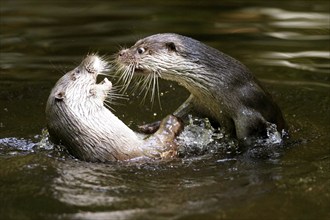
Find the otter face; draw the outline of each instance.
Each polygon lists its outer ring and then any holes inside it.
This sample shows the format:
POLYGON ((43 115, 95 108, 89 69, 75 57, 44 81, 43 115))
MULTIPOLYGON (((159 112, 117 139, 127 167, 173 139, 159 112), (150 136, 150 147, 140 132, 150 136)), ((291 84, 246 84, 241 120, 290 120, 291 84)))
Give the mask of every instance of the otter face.
POLYGON ((162 74, 160 73, 168 71, 172 64, 178 57, 178 52, 176 44, 174 43, 174 39, 155 40, 149 37, 138 41, 130 48, 121 50, 118 54, 116 61, 116 63, 120 70, 128 70, 132 73, 140 74, 145 75, 153 73, 162 74))
POLYGON ((141 94, 145 89, 145 94, 143 98, 143 102, 146 97, 149 91, 151 91, 151 102, 153 102, 157 90, 158 96, 159 94, 158 77, 166 77, 166 74, 174 70, 172 64, 177 61, 179 57, 178 53, 177 48, 173 41, 167 40, 162 41, 160 40, 155 40, 147 38, 140 40, 134 45, 130 48, 121 50, 118 54, 114 64, 117 68, 117 72, 121 73, 119 80, 120 82, 121 80, 124 86, 123 89, 124 93, 132 81, 134 75, 143 76, 147 78, 141 79, 135 86, 140 86, 142 89, 141 94))
POLYGON ((124 72, 132 72, 138 74, 142 74, 146 75, 151 73, 155 73, 161 76, 173 73, 178 74, 183 74, 190 71, 193 68, 199 68, 198 64, 200 61, 201 57, 200 53, 206 45, 194 39, 176 34, 167 33, 165 34, 158 34, 147 37, 138 41, 130 48, 121 50, 118 54, 115 63, 117 66, 119 71, 124 72))
POLYGON ((96 74, 96 75, 100 73, 101 72, 105 71, 107 68, 108 63, 96 55, 88 55, 82 62, 80 65, 81 66, 89 73, 92 74, 96 74))
POLYGON ((75 81, 80 79, 84 80, 88 79, 94 82, 95 84, 96 80, 96 76, 100 74, 108 69, 108 63, 97 55, 92 54, 92 55, 85 56, 87 57, 81 62, 81 64, 73 70, 66 74, 71 74, 71 78, 75 81))
POLYGON ((56 100, 65 102, 69 106, 76 106, 88 102, 90 106, 92 102, 95 103, 99 106, 102 106, 110 91, 112 87, 112 83, 106 78, 100 83, 96 85, 96 80, 97 76, 107 70, 108 64, 106 61, 96 55, 88 55, 81 63, 79 66, 74 69, 63 76, 57 83, 54 88, 52 93, 55 99, 56 100))
POLYGON ((137 41, 131 48, 121 50, 118 54, 115 63, 117 70, 121 75, 119 79, 124 85, 125 91, 132 80, 134 75, 142 76, 146 77, 136 84, 138 86, 140 85, 142 89, 146 91, 145 97, 151 88, 151 96, 152 101, 155 93, 154 89, 158 89, 158 77, 178 82, 187 88, 191 86, 191 82, 200 80, 197 73, 201 70, 200 60, 197 55, 202 44, 194 39, 175 34, 156 34, 137 41))

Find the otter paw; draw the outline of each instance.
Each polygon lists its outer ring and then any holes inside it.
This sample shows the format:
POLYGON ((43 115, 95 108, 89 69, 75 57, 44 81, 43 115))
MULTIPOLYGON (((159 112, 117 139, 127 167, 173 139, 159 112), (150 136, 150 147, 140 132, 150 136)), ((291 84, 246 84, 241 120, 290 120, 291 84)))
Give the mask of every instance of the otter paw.
POLYGON ((154 133, 159 129, 161 121, 157 121, 155 122, 143 125, 138 126, 139 131, 145 134, 152 134, 154 133))

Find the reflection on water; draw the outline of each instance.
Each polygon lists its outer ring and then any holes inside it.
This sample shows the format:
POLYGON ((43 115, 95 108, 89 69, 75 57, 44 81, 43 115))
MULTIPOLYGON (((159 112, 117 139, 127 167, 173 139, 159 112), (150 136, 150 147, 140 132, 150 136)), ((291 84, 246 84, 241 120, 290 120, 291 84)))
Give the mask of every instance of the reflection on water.
POLYGON ((304 33, 300 33, 283 31, 281 32, 270 32, 266 33, 266 35, 277 38, 287 40, 328 40, 329 38, 328 36, 324 35, 307 35, 304 33))
MULTIPOLYGON (((295 41, 290 46, 295 46, 299 41, 303 41, 305 43, 311 41, 322 41, 329 42, 330 38, 329 31, 330 17, 330 13, 323 13, 301 12, 290 11, 276 8, 257 8, 256 7, 243 9, 226 15, 224 17, 231 18, 240 21, 242 19, 251 21, 243 30, 240 23, 236 24, 236 26, 224 25, 221 23, 215 25, 219 28, 225 28, 226 33, 248 32, 252 33, 257 32, 262 32, 264 35, 283 40, 295 41), (258 23, 263 18, 263 27, 258 23)), ((329 60, 330 59, 329 44, 327 44, 327 48, 320 48, 320 51, 305 51, 275 52, 264 51, 258 55, 256 60, 259 65, 281 66, 308 71, 329 73, 330 69, 329 60)), ((316 44, 310 44, 314 46, 316 44)))
MULTIPOLYGON (((261 15, 265 15, 280 21, 271 21, 269 25, 283 28, 298 29, 326 29, 330 27, 328 26, 330 17, 328 13, 320 13, 304 12, 300 12, 288 11, 280 9, 274 8, 266 8, 264 9, 251 9, 254 11, 259 11, 261 15)), ((320 39, 329 39, 329 36, 324 36, 320 39)))
POLYGON ((258 62, 263 65, 280 66, 284 66, 290 68, 298 69, 321 73, 329 73, 330 69, 330 52, 320 51, 304 51, 300 52, 266 52, 260 55, 258 62))
POLYGON ((63 202, 72 205, 81 206, 110 206, 123 200, 117 196, 112 196, 106 192, 125 190, 125 186, 122 181, 116 181, 118 178, 106 174, 113 169, 111 167, 102 165, 100 166, 96 164, 92 167, 88 164, 81 163, 72 161, 73 162, 69 161, 65 163, 60 163, 58 168, 58 172, 60 176, 54 180, 53 188, 59 200, 63 202), (110 177, 112 181, 112 184, 105 184, 110 177), (107 171, 101 170, 106 168, 107 171))
MULTIPOLYGON (((238 161, 230 160, 209 164, 206 159, 197 161, 172 162, 168 164, 153 164, 141 165, 127 164, 115 165, 93 164, 92 166, 88 163, 68 160, 57 164, 59 176, 55 178, 52 187, 55 196, 64 203, 76 206, 83 210, 89 207, 100 207, 92 212, 85 212, 63 215, 67 217, 87 219, 93 217, 110 219, 115 216, 123 218, 142 219, 166 218, 174 212, 179 217, 187 217, 209 212, 224 213, 226 209, 231 210, 228 201, 233 201, 237 202, 244 197, 247 192, 254 191, 256 197, 264 194, 275 187, 273 183, 267 183, 267 179, 271 179, 276 182, 281 181, 282 171, 274 169, 270 166, 262 166, 242 160, 238 161), (102 207, 108 207, 106 212, 102 207), (202 164, 207 165, 204 169, 202 164)), ((249 201, 257 199, 252 196, 249 201)))
MULTIPOLYGON (((329 15, 327 13, 323 13, 303 12, 298 12, 285 10, 277 8, 249 8, 251 9, 246 9, 243 11, 249 11, 258 12, 263 15, 266 15, 279 20, 286 20, 284 21, 299 19, 299 21, 309 21, 307 20, 314 21, 320 21, 320 26, 318 26, 319 28, 323 27, 327 28, 329 27, 324 25, 327 24, 323 21, 329 19, 329 15)), ((308 25, 307 24, 304 28, 308 27, 308 25)))
POLYGON ((130 210, 112 211, 88 212, 81 212, 74 214, 67 214, 61 215, 61 218, 66 219, 89 220, 93 219, 94 220, 116 219, 117 220, 136 219, 143 219, 146 212, 142 209, 134 209, 130 210))
MULTIPOLYGON (((329 31, 330 15, 326 13, 294 12, 277 9, 266 8, 258 10, 261 15, 265 15, 270 17, 274 20, 270 20, 268 25, 276 28, 276 31, 272 30, 264 32, 266 35, 280 39, 291 40, 317 41, 320 40, 329 41, 330 39, 329 31), (318 31, 310 31, 314 29, 318 31)), ((290 51, 291 52, 265 52, 259 55, 258 63, 262 65, 281 66, 309 71, 329 73, 330 69, 329 61, 330 57, 330 51, 298 51, 294 52, 290 51)))
MULTIPOLYGON (((329 131, 330 112, 329 83, 330 66, 329 61, 329 2, 320 0, 308 1, 216 1, 155 1, 144 4, 129 0, 121 1, 76 2, 72 1, 1 1, 0 14, 0 198, 0 219, 214 219, 315 219, 328 219, 329 184, 330 174, 329 131), (138 39, 158 32, 175 32, 193 37, 221 50, 240 60, 250 68, 272 94, 283 110, 291 131, 290 143, 280 148, 270 148, 267 157, 250 157, 246 155, 231 155, 236 149, 234 143, 212 149, 214 139, 222 137, 220 132, 218 137, 204 129, 202 135, 205 145, 185 139, 195 154, 208 151, 206 155, 189 157, 168 162, 149 164, 93 164, 75 160, 49 143, 43 129, 45 125, 44 109, 46 100, 53 85, 63 73, 75 66, 87 53, 96 51, 109 57, 123 46, 130 46, 138 39), (230 156, 223 157, 228 151, 230 156)), ((160 80, 162 95, 161 99, 163 110, 146 104, 141 107, 139 97, 132 96, 121 106, 114 106, 116 115, 133 126, 156 120, 174 111, 188 96, 187 92, 178 85, 160 80)), ((259 154, 261 149, 251 149, 250 154, 259 154)))

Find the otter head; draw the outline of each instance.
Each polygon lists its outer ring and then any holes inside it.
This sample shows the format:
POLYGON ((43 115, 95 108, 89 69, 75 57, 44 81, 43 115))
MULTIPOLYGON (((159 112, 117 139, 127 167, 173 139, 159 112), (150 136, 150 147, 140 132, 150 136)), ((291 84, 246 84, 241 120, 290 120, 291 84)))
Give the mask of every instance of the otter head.
POLYGON ((96 80, 97 76, 107 70, 108 63, 96 55, 88 55, 80 64, 79 66, 65 74, 57 83, 53 89, 52 94, 55 100, 64 102, 67 106, 77 106, 81 104, 89 103, 91 108, 93 102, 98 106, 103 106, 103 102, 112 88, 111 82, 106 78, 100 83, 96 85, 96 80))
POLYGON ((196 59, 194 59, 196 51, 188 45, 192 44, 193 39, 176 34, 156 34, 140 40, 135 43, 131 48, 121 50, 118 54, 116 62, 120 70, 129 70, 138 74, 146 74, 155 73, 166 78, 169 74, 174 73, 179 74, 183 72, 189 71, 196 59))
MULTIPOLYGON (((167 33, 165 34, 158 34, 147 37, 138 41, 130 48, 121 50, 116 57, 115 64, 118 70, 121 74, 121 78, 126 86, 127 87, 134 75, 147 76, 150 81, 143 84, 147 86, 156 84, 150 80, 154 80, 158 76, 165 79, 179 82, 181 84, 187 88, 190 92, 194 93, 194 91, 199 84, 200 76, 199 78, 198 73, 205 74, 205 65, 201 65, 205 56, 202 51, 207 51, 203 48, 208 46, 194 39, 176 34, 167 33), (195 86, 191 87, 193 81, 195 86)), ((203 87, 202 83, 199 87, 203 87)))
POLYGON ((180 56, 180 44, 177 36, 173 34, 159 35, 155 35, 142 39, 138 41, 130 48, 121 50, 118 54, 116 62, 119 68, 125 70, 129 68, 131 73, 142 74, 146 74, 155 73, 160 74, 168 71, 176 65, 173 65, 177 62, 180 56))

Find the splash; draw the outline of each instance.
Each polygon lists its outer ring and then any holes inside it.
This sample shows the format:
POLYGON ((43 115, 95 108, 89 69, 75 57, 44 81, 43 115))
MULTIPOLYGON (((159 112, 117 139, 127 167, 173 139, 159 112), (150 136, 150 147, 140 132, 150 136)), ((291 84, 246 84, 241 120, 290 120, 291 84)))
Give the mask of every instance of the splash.
POLYGON ((285 148, 284 140, 288 137, 288 133, 287 133, 283 130, 281 135, 281 133, 277 131, 277 127, 275 124, 269 123, 267 125, 267 137, 265 138, 258 138, 254 140, 253 141, 250 147, 247 148, 245 154, 244 152, 244 156, 248 158, 259 159, 268 159, 273 161, 274 162, 282 155, 283 151, 285 148))
POLYGON ((39 140, 36 144, 36 148, 37 147, 40 149, 50 150, 54 149, 54 144, 50 141, 50 137, 47 129, 43 128, 45 129, 42 129, 42 131, 40 135, 36 135, 35 138, 39 140))
POLYGON ((189 115, 189 122, 185 127, 183 131, 177 138, 177 142, 179 146, 178 152, 180 157, 184 157, 195 156, 206 154, 215 154, 230 155, 238 153, 238 146, 237 141, 229 138, 221 128, 216 129, 212 127, 210 121, 206 118, 196 118, 189 115))
POLYGON ((283 139, 287 134, 283 129, 282 133, 283 132, 282 136, 279 131, 278 133, 277 127, 276 125, 271 123, 267 123, 267 137, 265 138, 260 138, 256 139, 253 145, 256 146, 266 146, 275 145, 279 145, 283 143, 283 139))
POLYGON ((6 137, 8 138, 4 138, 0 139, 0 148, 1 150, 10 149, 14 149, 24 151, 32 151, 33 153, 33 149, 35 145, 35 144, 33 141, 22 138, 10 137, 6 137))
POLYGON ((8 154, 12 155, 25 152, 26 153, 32 153, 39 150, 52 150, 54 149, 54 145, 50 142, 49 137, 49 135, 47 129, 43 129, 40 134, 34 136, 33 139, 29 139, 14 137, 8 137, 0 139, 0 149, 2 154, 8 154))
POLYGON ((282 134, 278 132, 275 124, 269 123, 267 125, 267 138, 253 138, 248 146, 241 146, 238 140, 228 136, 221 128, 221 127, 217 129, 213 128, 210 122, 207 118, 196 118, 189 115, 189 120, 182 133, 177 138, 177 143, 179 147, 178 151, 179 157, 186 158, 210 154, 215 155, 219 158, 225 158, 227 159, 242 154, 251 158, 277 158, 282 154, 280 154, 284 141, 283 141, 287 135, 283 130, 282 134))

